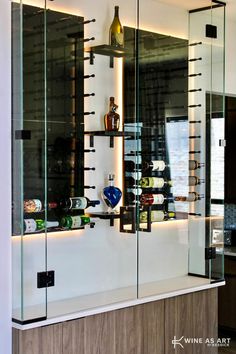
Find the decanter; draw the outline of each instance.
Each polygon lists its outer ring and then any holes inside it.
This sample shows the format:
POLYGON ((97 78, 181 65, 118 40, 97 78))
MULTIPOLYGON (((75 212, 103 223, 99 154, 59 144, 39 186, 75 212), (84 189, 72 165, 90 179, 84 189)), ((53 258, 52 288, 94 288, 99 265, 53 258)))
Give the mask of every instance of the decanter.
POLYGON ((109 185, 103 189, 102 193, 102 197, 108 208, 107 212, 109 213, 113 213, 115 212, 115 208, 118 204, 122 196, 122 194, 121 190, 117 187, 114 186, 114 180, 115 176, 114 174, 110 174, 109 173, 108 178, 109 185))
POLYGON ((106 115, 105 113, 104 119, 105 131, 117 131, 119 130, 120 120, 120 116, 116 111, 118 107, 118 105, 116 105, 114 101, 114 97, 110 97, 109 111, 106 115))

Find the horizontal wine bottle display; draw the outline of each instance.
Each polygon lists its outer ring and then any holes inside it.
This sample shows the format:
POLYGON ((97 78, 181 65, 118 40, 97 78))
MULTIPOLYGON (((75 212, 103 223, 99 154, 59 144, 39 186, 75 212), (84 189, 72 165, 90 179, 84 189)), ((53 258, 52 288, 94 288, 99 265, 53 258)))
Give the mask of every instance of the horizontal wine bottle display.
MULTIPOLYGON (((151 222, 159 222, 171 219, 174 219, 176 216, 175 212, 167 212, 154 210, 152 211, 151 212, 151 222)), ((148 212, 146 211, 142 212, 140 212, 140 222, 147 222, 148 220, 148 212)))
POLYGON ((173 197, 167 197, 162 194, 142 194, 140 198, 140 203, 143 205, 161 205, 166 201, 172 201, 174 200, 173 197))
MULTIPOLYGON (((38 199, 26 199, 28 200, 24 200, 23 207, 24 205, 24 212, 27 213, 32 213, 41 212, 44 208, 44 204, 38 199)), ((47 206, 48 209, 52 209, 57 208, 58 204, 54 202, 50 202, 52 203, 48 203, 47 206)))
POLYGON ((66 216, 61 219, 60 224, 61 227, 67 229, 74 229, 82 227, 87 224, 90 223, 90 218, 87 216, 82 215, 78 216, 66 216))
POLYGON ((49 221, 45 222, 44 220, 40 219, 24 219, 24 233, 31 233, 43 230, 46 228, 52 228, 60 226, 58 221, 49 221))
POLYGON ((60 204, 59 202, 60 207, 64 210, 72 210, 85 209, 89 207, 95 207, 95 206, 100 204, 100 201, 96 200, 92 201, 90 200, 86 197, 70 197, 72 198, 67 198, 60 200, 60 204))
POLYGON ((143 188, 163 188, 165 186, 172 186, 172 182, 171 180, 167 181, 164 180, 164 178, 152 177, 142 177, 140 181, 140 186, 143 188))
POLYGON ((189 192, 188 196, 175 196, 174 199, 175 201, 186 202, 193 202, 201 199, 202 197, 201 195, 195 192, 189 192))
POLYGON ((139 163, 135 161, 127 160, 129 161, 125 161, 125 171, 134 171, 135 169, 138 170, 143 170, 143 171, 151 169, 149 170, 153 171, 164 171, 166 167, 166 165, 164 161, 162 160, 154 160, 149 162, 145 162, 139 163))

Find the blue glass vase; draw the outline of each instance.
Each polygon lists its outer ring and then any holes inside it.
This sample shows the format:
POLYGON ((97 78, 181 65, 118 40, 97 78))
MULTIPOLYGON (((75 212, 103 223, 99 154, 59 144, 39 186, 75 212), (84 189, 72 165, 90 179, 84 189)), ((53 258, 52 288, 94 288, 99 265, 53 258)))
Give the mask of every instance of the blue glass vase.
POLYGON ((113 174, 109 174, 108 177, 109 185, 103 189, 102 194, 103 199, 106 204, 108 207, 108 213, 110 213, 114 212, 115 207, 117 206, 122 196, 122 194, 121 190, 117 187, 114 186, 114 179, 115 175, 113 174))

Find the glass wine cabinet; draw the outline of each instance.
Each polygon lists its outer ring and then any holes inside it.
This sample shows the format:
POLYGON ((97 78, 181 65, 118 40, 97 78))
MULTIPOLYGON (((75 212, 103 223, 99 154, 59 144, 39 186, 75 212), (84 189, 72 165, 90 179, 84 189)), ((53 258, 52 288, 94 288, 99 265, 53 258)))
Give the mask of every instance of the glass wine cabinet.
POLYGON ((223 280, 223 204, 217 203, 216 195, 224 198, 224 118, 215 119, 213 100, 217 93, 219 110, 224 113, 224 51, 225 3, 210 0, 205 8, 181 11, 181 19, 175 14, 179 9, 157 1, 118 0, 115 5, 106 0, 96 2, 80 0, 69 4, 62 0, 33 2, 20 0, 12 2, 12 165, 13 169, 12 186, 13 302, 13 320, 21 325, 98 308, 117 303, 122 303, 204 286, 223 280), (157 21, 155 14, 162 10, 169 27, 157 21))

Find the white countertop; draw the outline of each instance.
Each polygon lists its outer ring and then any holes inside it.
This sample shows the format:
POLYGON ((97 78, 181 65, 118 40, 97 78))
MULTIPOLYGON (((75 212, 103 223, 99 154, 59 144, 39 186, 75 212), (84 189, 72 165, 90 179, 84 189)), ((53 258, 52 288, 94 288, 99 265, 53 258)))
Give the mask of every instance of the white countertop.
MULTIPOLYGON (((87 295, 69 299, 62 299, 58 301, 50 302, 47 305, 47 319, 42 321, 23 325, 13 322, 13 327, 19 329, 23 330, 52 324, 106 312, 132 306, 159 300, 217 287, 225 285, 225 281, 211 283, 209 279, 187 275, 181 277, 164 280, 140 285, 137 293, 137 286, 132 286, 124 288, 111 290, 101 293, 87 295)), ((41 305, 32 306, 24 309, 24 315, 26 320, 45 316, 45 304, 41 305)), ((19 318, 20 310, 15 310, 12 317, 19 318)))

